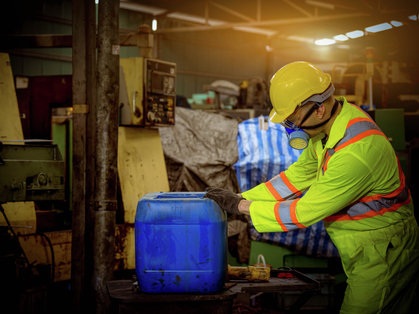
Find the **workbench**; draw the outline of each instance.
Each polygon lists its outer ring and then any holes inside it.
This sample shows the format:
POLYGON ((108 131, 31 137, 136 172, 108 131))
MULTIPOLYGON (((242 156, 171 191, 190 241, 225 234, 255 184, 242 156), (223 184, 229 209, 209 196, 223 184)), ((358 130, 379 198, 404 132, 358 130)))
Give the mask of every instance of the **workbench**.
POLYGON ((225 314, 232 313, 232 309, 234 298, 241 293, 249 293, 253 294, 262 293, 274 293, 284 291, 303 291, 299 299, 288 309, 287 313, 296 313, 309 299, 312 296, 320 291, 320 285, 317 281, 294 270, 282 270, 274 272, 268 282, 246 282, 242 281, 232 282, 227 282, 221 291, 214 293, 207 294, 175 293, 154 294, 141 292, 138 288, 138 284, 130 280, 120 280, 108 282, 107 286, 110 297, 112 301, 112 313, 127 314, 140 313, 144 314, 153 313, 190 314, 194 313, 205 314, 225 314), (293 274, 292 278, 277 278, 278 273, 293 274))

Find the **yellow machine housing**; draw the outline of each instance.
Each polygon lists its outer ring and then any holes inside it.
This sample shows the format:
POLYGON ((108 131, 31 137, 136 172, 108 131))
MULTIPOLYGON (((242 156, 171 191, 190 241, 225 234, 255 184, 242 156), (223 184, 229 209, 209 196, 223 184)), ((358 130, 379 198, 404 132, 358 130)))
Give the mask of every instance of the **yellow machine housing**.
POLYGON ((176 94, 175 90, 176 84, 176 64, 164 61, 153 59, 139 57, 135 58, 124 58, 120 59, 121 70, 120 73, 120 126, 148 126, 153 127, 172 126, 175 122, 175 108, 176 94))

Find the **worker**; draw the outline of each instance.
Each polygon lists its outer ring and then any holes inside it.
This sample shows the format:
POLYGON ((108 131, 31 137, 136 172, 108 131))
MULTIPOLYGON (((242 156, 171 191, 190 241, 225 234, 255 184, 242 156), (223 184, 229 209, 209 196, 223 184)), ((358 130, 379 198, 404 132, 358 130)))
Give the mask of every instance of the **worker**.
POLYGON ((334 88, 329 75, 308 62, 293 62, 279 69, 271 79, 270 96, 273 108, 269 116, 270 121, 282 124, 286 129, 290 144, 293 148, 304 149, 297 162, 270 180, 238 195, 230 191, 213 187, 208 188, 205 197, 212 199, 223 209, 232 214, 249 214, 257 232, 283 232, 301 229, 323 220, 326 229, 337 248, 347 277, 347 286, 340 313, 419 313, 417 294, 419 274, 419 237, 418 226, 414 216, 413 202, 399 162, 389 141, 369 116, 357 106, 349 104, 345 98, 333 96, 334 88))

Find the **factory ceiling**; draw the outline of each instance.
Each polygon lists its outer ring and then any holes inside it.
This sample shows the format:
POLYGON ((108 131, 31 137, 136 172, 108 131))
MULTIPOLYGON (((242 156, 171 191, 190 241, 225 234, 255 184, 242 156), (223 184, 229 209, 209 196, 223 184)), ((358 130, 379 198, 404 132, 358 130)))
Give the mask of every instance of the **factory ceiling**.
MULTIPOLYGON (((148 13, 154 15, 159 24, 156 32, 162 34, 177 34, 189 32, 204 32, 230 30, 259 34, 266 37, 273 45, 280 40, 282 48, 291 48, 304 44, 313 46, 316 41, 322 39, 334 40, 334 49, 343 49, 355 51, 372 45, 386 54, 396 54, 401 50, 409 50, 418 51, 417 36, 419 32, 419 1, 415 0, 315 0, 221 0, 208 1, 180 0, 121 0, 121 8, 148 13), (349 38, 344 41, 335 40, 334 36, 343 35, 356 30, 363 32, 363 36, 356 38, 349 38), (378 32, 367 32, 365 28, 384 23, 390 29, 378 32), (177 21, 179 23, 160 23, 165 20, 177 21)), ((415 54, 403 52, 405 58, 415 54)))

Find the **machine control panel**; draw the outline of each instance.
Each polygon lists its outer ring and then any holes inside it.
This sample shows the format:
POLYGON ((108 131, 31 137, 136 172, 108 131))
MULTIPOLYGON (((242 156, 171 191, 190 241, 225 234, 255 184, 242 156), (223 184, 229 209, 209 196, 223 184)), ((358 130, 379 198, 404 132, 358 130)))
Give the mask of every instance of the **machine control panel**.
POLYGON ((176 90, 176 64, 156 59, 140 58, 129 58, 120 60, 123 70, 120 75, 121 77, 120 82, 121 86, 120 91, 126 89, 125 93, 120 94, 120 125, 133 126, 143 126, 154 127, 173 126, 175 122, 176 90))
POLYGON ((176 97, 175 87, 176 71, 176 64, 152 59, 145 59, 146 92, 147 96, 145 103, 146 117, 146 124, 154 124, 158 126, 167 125, 174 125, 175 119, 175 111, 174 109, 176 97))
POLYGON ((169 96, 162 96, 157 95, 153 96, 149 96, 147 100, 147 119, 149 123, 162 124, 174 124, 174 98, 169 96))

